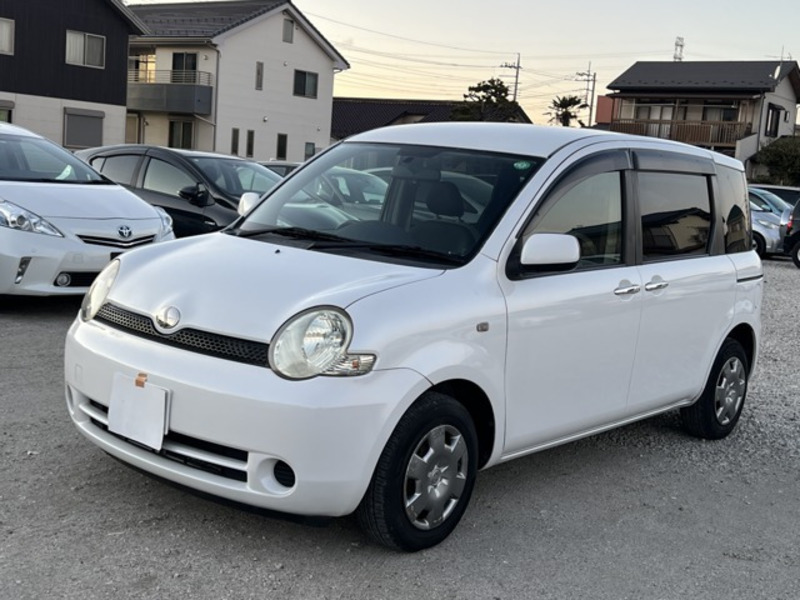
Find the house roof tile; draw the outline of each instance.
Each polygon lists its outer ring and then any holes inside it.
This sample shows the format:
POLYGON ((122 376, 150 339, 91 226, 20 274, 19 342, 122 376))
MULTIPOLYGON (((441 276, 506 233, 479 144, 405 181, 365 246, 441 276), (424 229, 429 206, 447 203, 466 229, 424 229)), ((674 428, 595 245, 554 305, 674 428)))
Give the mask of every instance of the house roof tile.
POLYGON ((285 0, 237 0, 227 1, 157 4, 131 4, 127 7, 147 25, 151 35, 161 37, 199 37, 212 38, 224 32, 272 10, 284 4, 290 4, 285 0))

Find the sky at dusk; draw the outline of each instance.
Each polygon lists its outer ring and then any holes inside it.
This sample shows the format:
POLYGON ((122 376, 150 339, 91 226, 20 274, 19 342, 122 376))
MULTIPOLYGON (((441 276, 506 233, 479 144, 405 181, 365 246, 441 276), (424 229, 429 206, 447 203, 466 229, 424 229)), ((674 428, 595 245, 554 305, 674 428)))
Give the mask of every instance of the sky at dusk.
MULTIPOLYGON (((673 0, 669 3, 611 0, 602 2, 582 0, 543 3, 514 0, 406 0, 402 3, 379 0, 294 0, 294 3, 349 62, 352 68, 335 76, 334 96, 460 100, 470 85, 495 77, 502 78, 513 94, 518 71, 517 99, 534 122, 548 123, 547 107, 556 96, 587 94, 586 72, 596 73, 596 95, 607 93, 606 85, 636 61, 672 61, 677 38, 682 36, 684 61, 737 60, 787 60, 800 58, 800 4, 795 0, 776 0, 763 4, 733 0, 673 0), (515 69, 518 54, 520 70, 515 69)), ((152 3, 160 0, 138 0, 134 3, 152 3)), ((588 119, 588 110, 583 110, 582 119, 588 119)))

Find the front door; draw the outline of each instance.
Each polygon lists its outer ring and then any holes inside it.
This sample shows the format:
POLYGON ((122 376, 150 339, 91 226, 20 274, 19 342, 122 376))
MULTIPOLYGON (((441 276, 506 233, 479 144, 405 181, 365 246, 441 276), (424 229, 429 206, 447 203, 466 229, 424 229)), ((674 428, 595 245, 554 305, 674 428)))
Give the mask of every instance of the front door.
POLYGON ((568 233, 578 238, 582 257, 576 268, 566 273, 527 273, 503 282, 508 308, 507 415, 504 455, 509 455, 547 444, 619 419, 625 414, 629 386, 636 348, 642 299, 639 269, 631 263, 631 251, 626 247, 626 208, 623 202, 624 170, 577 174, 557 186, 548 196, 542 208, 523 233, 523 239, 533 233, 568 233))

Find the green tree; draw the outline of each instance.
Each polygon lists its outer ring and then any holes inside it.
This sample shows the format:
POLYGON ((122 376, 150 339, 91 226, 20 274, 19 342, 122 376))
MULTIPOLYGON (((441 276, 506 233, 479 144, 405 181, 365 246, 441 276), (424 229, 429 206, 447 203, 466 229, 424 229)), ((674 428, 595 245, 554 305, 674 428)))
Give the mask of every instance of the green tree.
POLYGON ((454 108, 451 114, 451 119, 455 121, 491 121, 498 122, 519 121, 519 107, 516 102, 508 99, 509 89, 500 79, 493 78, 487 81, 483 81, 474 86, 468 87, 468 93, 463 95, 464 101, 454 108))
MULTIPOLYGON (((545 114, 550 115, 550 122, 557 123, 568 128, 574 120, 578 120, 577 110, 589 107, 581 97, 572 95, 570 96, 556 97, 549 106, 550 110, 545 114)), ((583 126, 582 122, 578 121, 581 126, 583 126)))
POLYGON ((758 163, 767 167, 769 171, 769 183, 784 185, 800 185, 800 138, 794 137, 783 137, 761 149, 757 154, 755 158, 758 163))

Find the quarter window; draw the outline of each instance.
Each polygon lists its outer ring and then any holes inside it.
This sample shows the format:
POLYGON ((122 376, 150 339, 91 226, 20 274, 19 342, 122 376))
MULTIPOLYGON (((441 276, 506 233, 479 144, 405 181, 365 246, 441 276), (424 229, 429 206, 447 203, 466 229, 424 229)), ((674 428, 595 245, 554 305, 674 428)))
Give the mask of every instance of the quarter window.
POLYGON ((107 157, 101 161, 101 165, 97 164, 98 160, 91 163, 96 168, 100 166, 99 170, 110 179, 115 182, 127 185, 131 185, 133 181, 133 176, 140 158, 138 155, 116 155, 107 157))
POLYGON ((0 54, 7 54, 14 55, 14 41, 15 21, 10 19, 0 18, 0 54))
POLYGON ((745 252, 751 250, 751 241, 750 212, 748 208, 748 197, 744 173, 724 166, 720 165, 717 168, 718 174, 717 178, 719 190, 719 198, 717 204, 723 220, 724 243, 726 253, 745 252))
POLYGON ((103 36, 67 30, 66 35, 66 62, 69 64, 94 67, 99 68, 104 68, 105 64, 105 48, 106 38, 103 36))
POLYGON ((301 71, 295 71, 294 84, 294 95, 311 98, 317 98, 318 76, 316 73, 301 71))
POLYGON ((706 255, 711 229, 711 216, 708 180, 705 176, 682 174, 641 172, 638 176, 642 231, 642 256, 644 261, 653 261, 689 255, 706 255))

